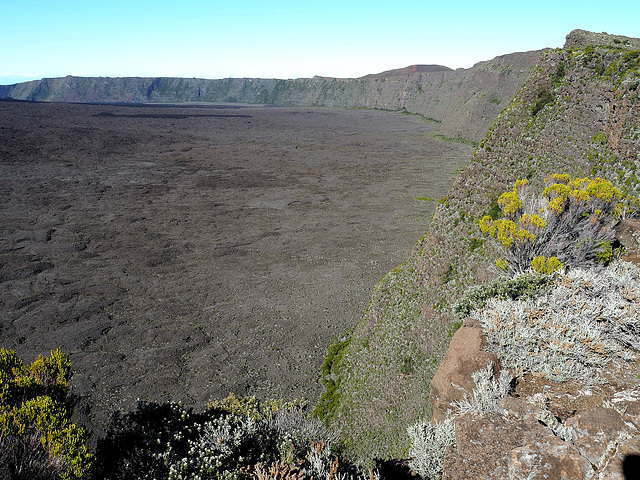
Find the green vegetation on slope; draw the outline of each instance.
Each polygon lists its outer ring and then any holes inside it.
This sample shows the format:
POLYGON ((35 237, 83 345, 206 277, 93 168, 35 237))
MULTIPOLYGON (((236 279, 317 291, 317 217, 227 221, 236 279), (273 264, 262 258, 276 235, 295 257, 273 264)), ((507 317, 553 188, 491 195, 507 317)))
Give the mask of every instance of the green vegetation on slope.
POLYGON ((459 174, 448 196, 439 203, 426 235, 418 242, 407 262, 384 278, 377 287, 362 321, 355 330, 340 362, 332 365, 332 372, 338 375, 337 404, 330 416, 343 433, 352 454, 362 459, 403 457, 409 449, 404 429, 430 414, 429 383, 448 345, 448 335, 457 320, 450 308, 470 286, 487 284, 500 273, 494 264, 502 254, 496 245, 484 241, 477 222, 486 214, 497 220, 498 197, 520 178, 526 178, 533 188, 542 188, 545 179, 557 171, 576 177, 597 176, 611 182, 624 194, 633 193, 638 183, 624 181, 633 176, 638 162, 640 122, 637 82, 639 78, 631 45, 613 42, 613 37, 603 37, 602 44, 577 46, 547 52, 515 98, 501 113, 473 156, 469 167, 459 174), (402 372, 403 358, 412 357, 412 374, 402 372))

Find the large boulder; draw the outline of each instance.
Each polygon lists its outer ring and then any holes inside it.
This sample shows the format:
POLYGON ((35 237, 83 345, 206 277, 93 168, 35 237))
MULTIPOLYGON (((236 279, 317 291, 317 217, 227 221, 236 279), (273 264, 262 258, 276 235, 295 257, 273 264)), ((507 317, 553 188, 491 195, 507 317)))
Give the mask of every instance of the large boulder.
POLYGON ((576 433, 574 444, 583 456, 587 459, 598 469, 602 469, 621 443, 635 435, 638 430, 633 423, 624 420, 619 413, 612 409, 600 407, 594 407, 586 411, 579 413, 575 417, 568 419, 566 423, 573 428, 576 433))
POLYGON ((636 264, 640 263, 640 220, 636 219, 624 219, 617 224, 614 228, 616 238, 625 249, 626 253, 622 259, 632 262, 636 264))
POLYGON ((451 404, 462 399, 466 393, 469 397, 473 391, 474 383, 472 376, 473 372, 484 370, 488 364, 492 363, 495 373, 500 371, 500 363, 496 355, 486 352, 484 348, 486 341, 481 324, 476 320, 468 318, 456 332, 453 337, 447 352, 431 382, 430 401, 433 407, 433 421, 442 421, 447 415, 447 410, 451 409, 451 404))

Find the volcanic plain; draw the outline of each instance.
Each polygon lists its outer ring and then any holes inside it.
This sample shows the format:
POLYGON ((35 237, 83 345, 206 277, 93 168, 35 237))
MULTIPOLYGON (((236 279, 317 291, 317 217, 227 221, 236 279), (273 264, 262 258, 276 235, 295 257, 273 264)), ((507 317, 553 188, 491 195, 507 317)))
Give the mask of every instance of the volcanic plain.
POLYGON ((289 108, 231 105, 88 105, 0 101, 0 347, 15 349, 27 361, 58 347, 71 355, 76 413, 94 432, 101 429, 114 409, 132 410, 137 399, 184 402, 197 407, 229 394, 308 399, 312 404, 321 392, 320 367, 328 346, 359 321, 376 282, 390 269, 404 261, 416 240, 425 232, 436 202, 451 186, 455 171, 467 165, 473 146, 446 141, 436 135, 439 124, 416 116, 381 111, 319 108, 289 108))

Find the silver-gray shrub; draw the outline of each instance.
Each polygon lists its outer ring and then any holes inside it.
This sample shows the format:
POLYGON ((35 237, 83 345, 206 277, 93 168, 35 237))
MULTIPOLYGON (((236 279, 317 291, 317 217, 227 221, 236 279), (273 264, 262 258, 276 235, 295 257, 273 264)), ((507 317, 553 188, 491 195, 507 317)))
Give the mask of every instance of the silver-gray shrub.
POLYGON ((435 480, 442 478, 444 455, 447 447, 455 444, 455 417, 464 413, 481 414, 487 412, 501 412, 500 400, 508 396, 512 388, 513 377, 508 370, 501 370, 499 377, 495 379, 492 362, 485 369, 472 373, 475 386, 472 400, 465 394, 463 400, 454 403, 455 410, 452 416, 439 423, 433 423, 422 421, 410 426, 407 430, 411 445, 409 452, 410 459, 409 466, 424 479, 435 480))
POLYGON ((481 414, 487 412, 501 412, 500 400, 506 397, 510 392, 512 388, 513 377, 508 370, 502 369, 498 378, 494 378, 493 366, 490 362, 484 370, 476 371, 472 375, 475 385, 473 392, 473 398, 471 399, 465 394, 463 399, 453 404, 456 410, 456 414, 463 414, 468 413, 481 414))
POLYGON ((236 478, 239 472, 239 467, 252 457, 251 462, 263 459, 260 452, 268 450, 264 444, 267 440, 266 433, 263 422, 247 416, 241 416, 229 414, 208 421, 201 425, 197 424, 193 427, 200 433, 195 439, 189 441, 189 449, 186 456, 182 458, 176 458, 169 445, 163 456, 169 467, 169 480, 228 478, 236 478))
POLYGON ((309 449, 313 443, 324 443, 329 451, 337 440, 337 435, 328 428, 325 423, 318 418, 309 416, 299 409, 287 410, 282 409, 275 412, 272 416, 265 419, 267 428, 278 438, 278 448, 281 455, 286 457, 289 450, 303 451, 309 449))
POLYGON ((380 476, 377 470, 367 470, 360 468, 353 468, 349 471, 342 469, 337 458, 332 452, 330 448, 323 443, 319 444, 315 443, 307 453, 303 471, 305 478, 321 480, 380 480, 380 476))
POLYGON ((409 452, 410 459, 409 466, 423 478, 431 480, 438 480, 442 478, 444 457, 446 448, 450 445, 455 444, 455 425, 452 418, 447 418, 443 422, 433 424, 426 421, 419 422, 408 427, 407 431, 411 444, 409 452))
POLYGON ((640 349, 640 270, 630 263, 619 261, 604 269, 575 269, 556 277, 549 292, 534 299, 512 300, 490 299, 484 308, 474 311, 472 316, 482 323, 488 342, 488 350, 499 357, 503 365, 517 372, 537 372, 555 381, 579 380, 587 384, 598 382, 597 370, 613 361, 618 362, 632 360, 640 349))
POLYGON ((267 465, 279 461, 296 466, 306 478, 314 478, 320 480, 353 480, 378 479, 378 472, 362 470, 350 464, 342 464, 331 448, 336 438, 319 419, 308 417, 300 409, 281 409, 266 417, 257 419, 247 415, 224 414, 192 427, 198 432, 193 439, 188 440, 188 451, 182 456, 176 455, 169 443, 160 457, 168 468, 168 480, 238 479, 242 477, 241 470, 257 465, 267 465))

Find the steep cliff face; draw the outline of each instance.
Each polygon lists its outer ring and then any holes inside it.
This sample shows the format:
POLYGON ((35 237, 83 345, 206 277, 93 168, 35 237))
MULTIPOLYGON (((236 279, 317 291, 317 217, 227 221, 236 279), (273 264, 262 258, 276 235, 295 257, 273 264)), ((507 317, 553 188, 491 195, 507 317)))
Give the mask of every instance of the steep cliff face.
POLYGON ((540 53, 536 51, 505 55, 476 65, 469 69, 454 70, 437 66, 416 66, 353 79, 344 79, 319 77, 288 80, 240 78, 213 80, 189 78, 88 78, 71 76, 27 82, 3 88, 1 96, 33 101, 62 102, 119 103, 233 102, 295 106, 317 106, 403 110, 421 115, 442 123, 441 134, 478 141, 483 137, 491 123, 521 86, 540 53))
POLYGON ((565 48, 546 52, 523 87, 495 121, 465 170, 459 174, 448 196, 442 199, 430 223, 428 233, 419 241, 407 262, 388 274, 377 286, 363 320, 325 365, 328 393, 321 404, 333 421, 347 432, 353 453, 363 458, 406 456, 406 427, 419 419, 431 416, 430 382, 458 325, 451 312, 451 306, 470 285, 488 283, 497 274, 493 265, 498 255, 485 241, 476 224, 500 193, 506 191, 517 179, 526 177, 531 184, 540 186, 549 174, 560 172, 583 176, 604 176, 629 193, 638 193, 639 184, 635 173, 640 166, 639 40, 575 31, 568 36, 565 48))
POLYGON ((0 85, 0 99, 10 97, 12 89, 16 86, 14 85, 0 85))

